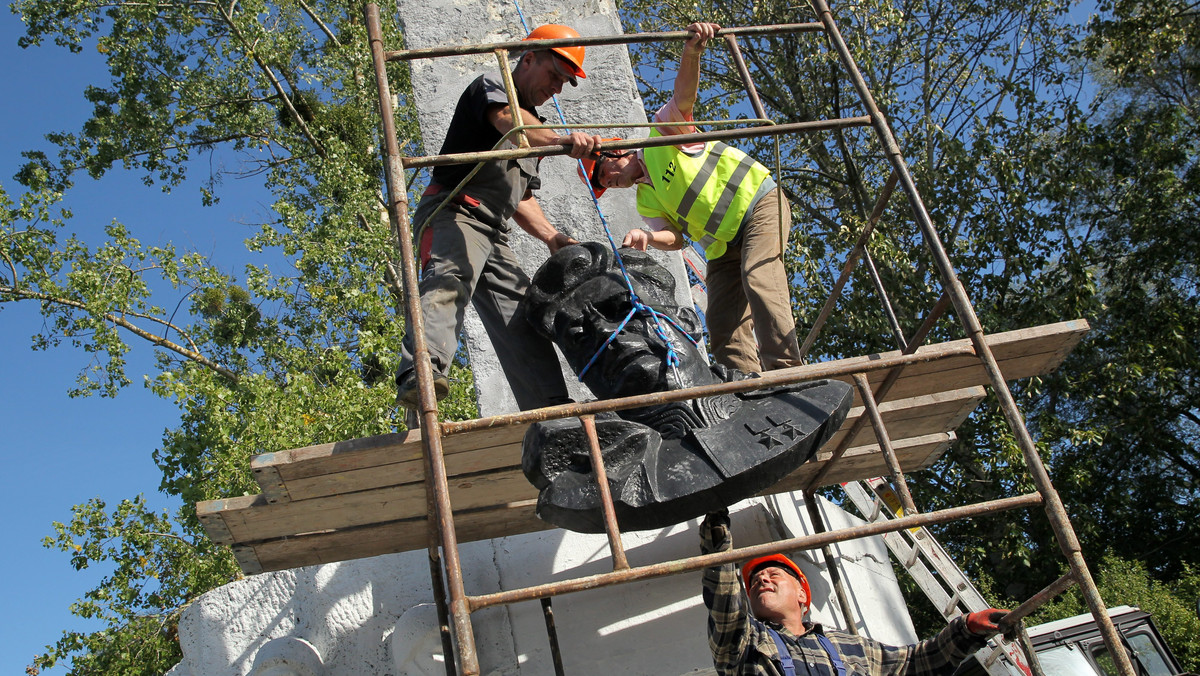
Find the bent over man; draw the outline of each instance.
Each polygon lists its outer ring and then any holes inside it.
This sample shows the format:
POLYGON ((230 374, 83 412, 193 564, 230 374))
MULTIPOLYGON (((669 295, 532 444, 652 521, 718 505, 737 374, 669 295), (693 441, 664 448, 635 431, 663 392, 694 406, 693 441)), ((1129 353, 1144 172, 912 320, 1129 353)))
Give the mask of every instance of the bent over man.
MULTIPOLYGON (((804 675, 886 676, 899 675, 926 676, 951 674, 961 661, 985 645, 987 638, 1000 631, 997 624, 1008 611, 990 609, 955 618, 935 637, 910 646, 892 646, 837 630, 828 630, 805 619, 812 600, 807 579, 797 565, 781 553, 749 560, 742 568, 740 577, 733 563, 704 570, 703 597, 710 614, 708 625, 709 643, 717 673, 722 676, 791 676, 804 675), (749 602, 749 610, 744 606, 739 583, 744 584, 749 602)), ((728 514, 710 514, 699 527, 703 554, 732 550, 728 514)))
MULTIPOLYGON (((767 168, 731 145, 713 141, 646 148, 626 154, 602 153, 598 159, 582 161, 597 197, 608 188, 637 187, 637 209, 648 227, 629 232, 622 245, 644 250, 649 246, 669 251, 684 247, 684 232, 703 249, 708 262, 706 280, 710 306, 706 315, 712 353, 718 363, 747 373, 801 365, 791 305, 790 289, 781 249, 791 228, 790 208, 767 168)), ((700 59, 706 45, 720 27, 710 23, 693 23, 686 29, 693 34, 684 45, 672 99, 655 115, 654 122, 691 122, 698 91, 700 59)), ((695 126, 657 126, 650 131, 650 137, 696 132, 695 126)))
MULTIPOLYGON (((540 187, 538 158, 488 161, 454 198, 447 198, 474 165, 466 164, 435 167, 430 184, 414 214, 413 222, 420 225, 418 240, 421 270, 420 295, 426 335, 433 365, 435 395, 439 400, 448 394, 448 370, 455 353, 467 303, 471 301, 485 326, 521 410, 567 402, 565 382, 551 343, 536 333, 516 310, 530 282, 509 245, 509 217, 553 252, 573 241, 548 221, 532 192, 540 187)), ((440 154, 491 150, 508 131, 519 124, 542 124, 535 107, 586 75, 582 67, 585 51, 582 45, 525 52, 512 72, 519 109, 512 111, 499 74, 482 74, 469 85, 459 99, 440 154)), ((414 345, 411 332, 405 336, 397 382, 397 402, 414 409, 419 401, 413 359, 414 345)), ((583 157, 593 150, 599 138, 578 132, 562 137, 545 128, 526 132, 531 145, 572 144, 571 156, 583 157)), ((525 40, 576 37, 580 34, 566 26, 551 24, 536 28, 525 40)))

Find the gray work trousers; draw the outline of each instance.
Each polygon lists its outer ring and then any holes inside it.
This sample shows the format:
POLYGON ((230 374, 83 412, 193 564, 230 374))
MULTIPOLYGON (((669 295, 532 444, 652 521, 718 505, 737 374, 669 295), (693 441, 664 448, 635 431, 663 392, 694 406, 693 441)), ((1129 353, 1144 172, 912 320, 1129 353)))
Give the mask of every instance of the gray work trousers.
MULTIPOLYGON (((509 245, 507 233, 471 217, 468 209, 457 204, 447 204, 427 227, 431 238, 419 288, 426 340, 435 373, 446 375, 456 349, 468 301, 472 304, 483 323, 520 409, 525 410, 569 402, 561 368, 551 342, 534 330, 518 307, 530 282, 509 245)), ((411 332, 406 332, 403 343, 400 377, 413 368, 414 343, 411 332)))

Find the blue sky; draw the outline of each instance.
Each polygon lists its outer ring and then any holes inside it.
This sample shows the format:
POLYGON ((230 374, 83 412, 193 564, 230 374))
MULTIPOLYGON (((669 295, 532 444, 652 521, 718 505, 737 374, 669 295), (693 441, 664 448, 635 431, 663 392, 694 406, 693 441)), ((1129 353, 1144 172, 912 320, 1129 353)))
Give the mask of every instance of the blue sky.
MULTIPOLYGON (((66 554, 42 548, 41 539, 52 533, 52 521, 69 521, 71 506, 99 497, 111 504, 144 493, 152 507, 174 509, 180 503, 156 492, 161 476, 151 457, 165 430, 176 425, 179 412, 173 403, 156 397, 142 386, 141 374, 153 372, 153 356, 147 345, 134 342, 127 373, 135 382, 114 399, 67 397, 79 371, 89 363, 90 356, 65 344, 45 352, 32 351, 30 339, 43 322, 35 304, 6 304, 0 311, 0 451, 4 466, 0 487, 6 505, 0 561, 0 636, 4 636, 0 673, 21 674, 33 658, 67 629, 87 630, 89 625, 69 613, 69 605, 99 581, 105 571, 74 571, 66 554)), ((187 184, 169 195, 143 185, 138 177, 118 172, 97 182, 83 177, 66 201, 75 216, 68 229, 95 243, 105 225, 119 219, 146 245, 168 242, 217 254, 217 263, 228 271, 241 270, 240 241, 249 233, 243 223, 266 211, 265 198, 248 185, 228 180, 223 187, 224 200, 217 208, 202 209, 197 187, 187 184)), ((93 51, 74 55, 52 45, 23 50, 15 44, 24 31, 20 18, 5 11, 0 14, 0 60, 4 65, 5 96, 0 99, 0 182, 12 196, 21 188, 12 178, 21 163, 21 150, 50 147, 43 137, 48 131, 77 131, 91 107, 81 95, 86 84, 107 81, 101 56, 93 51)), ((42 674, 61 674, 67 671, 59 666, 42 674)))

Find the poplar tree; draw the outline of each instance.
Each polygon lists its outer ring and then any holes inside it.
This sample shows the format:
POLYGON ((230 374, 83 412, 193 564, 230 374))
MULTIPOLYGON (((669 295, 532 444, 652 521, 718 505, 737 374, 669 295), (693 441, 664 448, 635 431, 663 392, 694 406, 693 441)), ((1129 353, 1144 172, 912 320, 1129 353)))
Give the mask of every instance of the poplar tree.
MULTIPOLYGON (((1101 1, 1091 22, 1080 25, 1070 13, 1073 3, 1057 0, 1004 2, 844 0, 831 3, 833 14, 907 161, 926 206, 986 330, 991 333, 1084 317, 1093 329, 1056 374, 1016 383, 1013 389, 1091 562, 1112 551, 1168 583, 1195 566, 1200 503, 1197 480, 1197 245, 1196 10, 1191 2, 1101 1)), ((777 174, 794 207, 789 260, 799 334, 810 327, 891 170, 871 132, 867 130, 782 139, 777 174)), ((778 124, 866 114, 842 69, 820 33, 738 39, 768 116, 778 124)), ((974 578, 988 581, 996 597, 1022 600, 1063 573, 1059 548, 1043 514, 1014 512, 940 527, 938 536, 974 578)), ((932 469, 908 475, 920 508, 937 509, 1034 490, 1015 442, 991 397, 957 432, 959 439, 932 469)), ((905 336, 913 334, 942 288, 902 195, 892 199, 868 247, 905 336)), ((807 7, 781 2, 631 2, 625 4, 629 30, 677 30, 698 19, 729 27, 817 20, 807 7)), ((861 267, 813 349, 815 359, 846 357, 898 347, 872 283, 861 267)), ((702 62, 703 101, 696 118, 755 117, 728 52, 712 43, 702 62)), ((636 51, 647 103, 656 107, 669 96, 679 45, 649 46, 636 51)), ((964 337, 955 317, 946 316, 931 333, 930 342, 964 337)), ((770 166, 777 155, 772 141, 738 143, 770 166)))
MULTIPOLYGON (((164 474, 159 489, 185 504, 177 514, 154 512, 139 495, 112 505, 96 499, 75 507, 70 522, 56 524, 45 546, 64 551, 76 568, 100 568, 106 576, 71 607, 75 615, 101 623, 99 631, 68 631, 32 663, 30 672, 69 661, 71 674, 161 674, 180 659, 174 631, 181 611, 196 595, 241 576, 230 551, 209 542, 194 515, 196 501, 258 492, 248 470, 253 454, 388 432, 398 427, 393 380, 403 328, 396 242, 383 207, 378 101, 360 4, 224 0, 110 3, 93 0, 18 0, 11 5, 28 26, 22 47, 53 43, 77 52, 97 50, 107 63, 109 78, 85 89, 92 111, 81 129, 48 134, 58 152, 28 152, 16 185, 0 189, 0 305, 37 302, 45 318, 34 342, 47 350, 65 342, 93 356, 71 395, 115 396, 138 375, 125 372, 128 351, 154 349, 158 364, 145 378, 153 392, 178 404, 181 417, 152 455, 164 474), (174 245, 148 246, 119 221, 107 225, 101 238, 87 232, 92 216, 73 215, 68 208, 72 185, 116 171, 137 172, 150 190, 176 190, 185 178, 198 179, 205 203, 219 201, 225 180, 257 180, 273 197, 269 215, 245 239, 245 269, 222 269, 203 254, 174 245)), ((394 111, 405 151, 418 155, 419 139, 406 99, 407 71, 396 66, 390 74, 400 104, 394 111)), ((464 395, 471 378, 463 372, 447 409, 472 416, 464 395)), ((401 47, 394 5, 381 7, 389 46, 401 47)))

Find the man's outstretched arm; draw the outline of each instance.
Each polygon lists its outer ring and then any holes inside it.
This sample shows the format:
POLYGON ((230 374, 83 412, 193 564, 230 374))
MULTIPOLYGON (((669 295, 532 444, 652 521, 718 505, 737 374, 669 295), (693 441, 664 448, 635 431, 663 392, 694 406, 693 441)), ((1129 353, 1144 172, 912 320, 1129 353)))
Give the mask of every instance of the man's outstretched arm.
POLYGON ((527 233, 546 244, 552 254, 565 246, 578 243, 576 240, 558 230, 547 218, 535 197, 531 195, 520 202, 512 219, 527 233))
MULTIPOLYGON (((566 135, 560 135, 552 129, 530 129, 525 132, 531 146, 539 146, 568 144, 572 146, 568 153, 572 158, 584 158, 590 156, 602 139, 597 135, 589 135, 577 130, 566 135)), ((509 132, 517 124, 508 105, 491 105, 485 113, 490 124, 502 134, 509 132)), ((530 112, 522 109, 520 113, 520 123, 524 125, 539 125, 543 123, 530 112)))
POLYGON ((719 24, 699 22, 688 25, 686 30, 693 34, 685 44, 675 82, 673 95, 677 106, 684 115, 690 119, 698 94, 700 60, 708 41, 714 37, 716 31, 720 29, 719 24))
MULTIPOLYGON (((733 562, 717 567, 706 568, 703 573, 703 600, 709 611, 708 630, 710 648, 717 673, 722 676, 735 674, 750 639, 750 624, 748 614, 742 603, 737 570, 733 562)), ((701 551, 706 554, 732 550, 728 511, 723 511, 707 515, 700 527, 701 551)))

